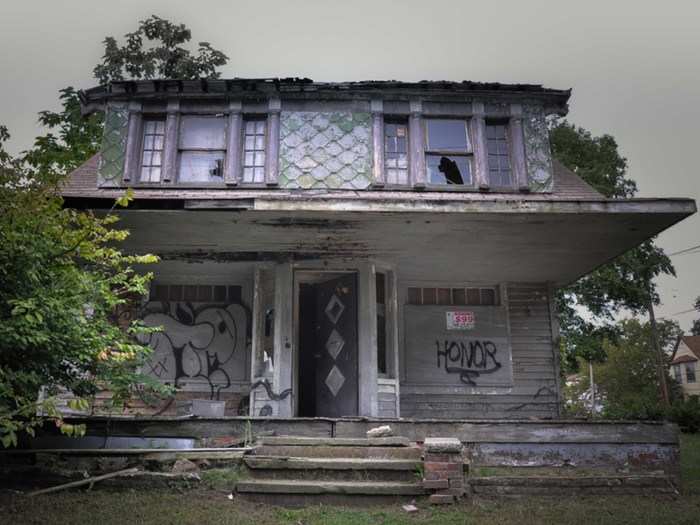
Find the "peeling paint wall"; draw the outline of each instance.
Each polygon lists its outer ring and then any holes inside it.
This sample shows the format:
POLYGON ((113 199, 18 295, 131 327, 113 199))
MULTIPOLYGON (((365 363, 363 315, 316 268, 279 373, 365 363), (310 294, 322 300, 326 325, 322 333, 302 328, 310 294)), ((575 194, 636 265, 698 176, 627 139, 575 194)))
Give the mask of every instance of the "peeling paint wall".
POLYGON ((371 185, 372 140, 370 114, 366 113, 336 112, 281 112, 279 185, 284 188, 323 189, 366 189, 371 185))

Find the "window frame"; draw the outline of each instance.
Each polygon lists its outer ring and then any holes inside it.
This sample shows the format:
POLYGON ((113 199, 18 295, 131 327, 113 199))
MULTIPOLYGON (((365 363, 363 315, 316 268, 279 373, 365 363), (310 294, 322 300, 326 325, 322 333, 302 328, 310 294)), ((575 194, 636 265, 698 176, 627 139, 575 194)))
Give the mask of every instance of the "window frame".
MULTIPOLYGON (((266 176, 268 165, 269 135, 269 115, 262 113, 246 113, 242 115, 240 129, 240 144, 239 148, 240 156, 238 169, 239 173, 238 182, 247 187, 266 187, 266 176), (264 121, 264 134, 263 132, 264 141, 262 153, 263 153, 263 176, 262 181, 246 181, 245 177, 246 161, 245 163, 246 147, 245 141, 246 139, 246 124, 251 121, 255 122, 260 121, 264 121)), ((251 150, 254 152, 259 150, 251 150)), ((257 166, 250 166, 254 168, 257 166)))
POLYGON ((500 118, 485 118, 484 127, 484 145, 486 149, 484 153, 486 171, 486 181, 489 185, 489 189, 497 192, 507 190, 511 191, 515 189, 516 185, 516 175, 514 161, 514 153, 511 122, 510 117, 504 117, 500 118), (488 127, 491 125, 503 125, 505 129, 505 139, 507 146, 507 155, 510 171, 510 183, 507 185, 496 185, 492 183, 491 176, 490 155, 488 147, 488 127))
POLYGON ((696 361, 685 363, 685 371, 686 383, 689 384, 696 383, 697 379, 695 367, 696 367, 696 361), (692 380, 691 378, 692 375, 692 380))
MULTIPOLYGON (((396 115, 383 115, 383 134, 382 138, 383 158, 382 173, 383 171, 384 186, 391 188, 405 188, 411 186, 411 162, 412 156, 410 134, 410 124, 408 116, 396 115), (399 125, 405 127, 405 133, 406 149, 405 153, 406 157, 406 165, 405 169, 396 167, 387 167, 388 158, 387 139, 387 126, 394 126, 399 125), (389 182, 389 170, 401 171, 405 171, 405 182, 389 182)), ((398 155, 401 153, 392 152, 392 154, 398 155)))
POLYGON ((425 187, 431 190, 450 191, 456 191, 473 190, 477 188, 476 171, 476 156, 473 131, 473 120, 472 116, 450 116, 444 117, 436 115, 424 116, 422 117, 423 147, 422 155, 424 160, 425 182, 425 187), (469 184, 444 184, 432 182, 428 165, 428 156, 439 156, 448 157, 463 157, 468 161, 470 180, 469 184), (430 121, 452 121, 463 122, 465 129, 465 135, 467 142, 467 148, 463 150, 445 149, 431 149, 430 144, 429 125, 430 121))
POLYGON ((227 158, 230 154, 227 147, 228 143, 229 125, 226 113, 207 113, 190 112, 178 114, 176 142, 173 146, 175 148, 176 160, 175 165, 176 171, 175 175, 172 179, 175 185, 179 186, 190 187, 200 186, 209 187, 221 187, 225 186, 225 169, 227 158), (195 117, 216 119, 217 118, 222 119, 224 128, 223 149, 217 148, 181 148, 181 142, 185 120, 189 117, 195 117), (182 152, 223 152, 223 157, 221 160, 221 180, 211 181, 187 181, 181 179, 182 157, 182 152))
POLYGON ((131 173, 131 180, 129 185, 138 186, 161 186, 164 182, 164 171, 166 167, 167 129, 167 115, 163 113, 147 113, 142 115, 138 129, 137 146, 138 144, 138 160, 135 164, 135 173, 131 173), (160 175, 157 181, 142 179, 143 168, 145 167, 143 160, 145 148, 146 130, 147 123, 155 121, 163 122, 163 132, 162 136, 163 140, 162 148, 160 151, 161 159, 160 170, 160 175))

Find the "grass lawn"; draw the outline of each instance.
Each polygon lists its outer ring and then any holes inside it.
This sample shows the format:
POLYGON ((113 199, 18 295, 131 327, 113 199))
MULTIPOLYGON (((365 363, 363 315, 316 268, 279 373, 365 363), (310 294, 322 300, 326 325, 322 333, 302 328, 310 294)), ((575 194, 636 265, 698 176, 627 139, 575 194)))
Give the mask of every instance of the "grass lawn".
POLYGON ((74 524, 91 523, 102 525, 135 523, 158 524, 236 524, 345 525, 423 523, 440 525, 463 524, 529 524, 552 523, 581 524, 630 524, 651 523, 700 524, 700 435, 684 435, 681 442, 682 456, 683 495, 675 499, 642 497, 598 497, 558 499, 550 498, 526 498, 458 505, 445 508, 431 508, 425 504, 416 514, 407 514, 397 505, 367 509, 318 506, 292 510, 228 499, 226 491, 202 490, 180 492, 163 490, 112 492, 104 490, 65 492, 28 499, 20 497, 5 499, 0 510, 1 524, 74 524))

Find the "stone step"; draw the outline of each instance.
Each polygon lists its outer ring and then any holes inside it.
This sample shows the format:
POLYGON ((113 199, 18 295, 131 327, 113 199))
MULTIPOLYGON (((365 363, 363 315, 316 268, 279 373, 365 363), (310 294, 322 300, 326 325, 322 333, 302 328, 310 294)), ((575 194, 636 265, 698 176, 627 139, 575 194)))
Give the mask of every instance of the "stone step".
POLYGON ((415 446, 354 446, 340 445, 336 446, 322 445, 262 445, 253 450, 253 455, 264 456, 320 458, 363 458, 386 459, 402 459, 421 460, 422 450, 415 446))
POLYGON ((248 467, 251 477, 258 479, 278 479, 330 480, 339 481, 362 480, 416 482, 420 480, 420 470, 421 462, 413 460, 397 459, 339 458, 270 457, 255 456, 246 456, 243 463, 248 467))
POLYGON ((522 495, 590 495, 679 494, 670 476, 653 474, 649 475, 582 476, 572 477, 555 476, 547 477, 523 476, 504 476, 472 477, 467 480, 473 494, 481 496, 522 495))
POLYGON ((356 481, 329 481, 291 480, 247 480, 237 482, 236 489, 238 493, 305 495, 318 495, 325 494, 371 496, 413 496, 426 495, 425 491, 420 483, 400 482, 356 481))
POLYGON ((409 447, 411 444, 408 438, 398 436, 394 437, 366 438, 348 438, 340 437, 336 438, 326 437, 310 437, 288 436, 271 436, 261 438, 260 444, 265 445, 287 445, 298 446, 302 445, 323 446, 344 446, 389 447, 409 447))

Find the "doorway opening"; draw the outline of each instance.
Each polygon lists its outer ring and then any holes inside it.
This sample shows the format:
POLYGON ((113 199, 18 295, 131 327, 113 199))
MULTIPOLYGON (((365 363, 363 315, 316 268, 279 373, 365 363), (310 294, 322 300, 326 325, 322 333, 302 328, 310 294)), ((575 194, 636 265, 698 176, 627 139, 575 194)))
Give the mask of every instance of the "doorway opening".
POLYGON ((297 322, 298 362, 298 415, 302 417, 334 417, 355 416, 358 412, 358 334, 357 311, 357 273, 298 272, 297 322))

